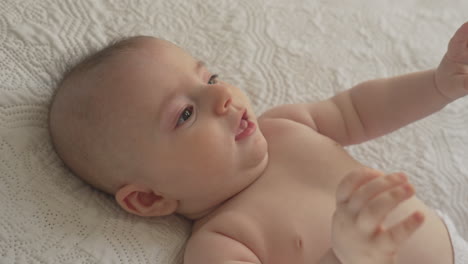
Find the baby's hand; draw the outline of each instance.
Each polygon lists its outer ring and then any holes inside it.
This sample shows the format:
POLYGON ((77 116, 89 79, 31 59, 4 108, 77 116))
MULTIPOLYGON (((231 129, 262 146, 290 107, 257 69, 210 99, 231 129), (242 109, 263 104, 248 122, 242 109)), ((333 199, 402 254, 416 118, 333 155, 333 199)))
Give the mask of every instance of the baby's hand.
POLYGON ((465 22, 456 32, 448 44, 448 49, 435 73, 435 80, 438 90, 445 96, 453 100, 468 94, 468 22, 465 22))
POLYGON ((414 189, 404 174, 398 173, 387 175, 371 169, 359 169, 350 173, 342 180, 337 189, 337 208, 333 216, 332 231, 332 248, 335 254, 342 264, 393 264, 395 255, 399 248, 424 222, 424 215, 420 212, 415 212, 394 226, 385 229, 382 225, 387 215, 397 206, 414 195, 414 189))

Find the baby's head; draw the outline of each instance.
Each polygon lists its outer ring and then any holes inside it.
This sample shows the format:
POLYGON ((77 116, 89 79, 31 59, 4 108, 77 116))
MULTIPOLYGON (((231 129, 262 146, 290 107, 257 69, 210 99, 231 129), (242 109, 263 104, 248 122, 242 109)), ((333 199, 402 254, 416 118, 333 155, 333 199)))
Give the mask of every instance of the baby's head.
POLYGON ((143 216, 156 216, 177 213, 193 219, 205 214, 252 183, 267 166, 267 144, 259 128, 247 137, 235 137, 247 122, 241 120, 247 117, 251 128, 257 121, 248 99, 239 89, 220 80, 207 69, 205 65, 172 43, 151 37, 140 36, 127 39, 114 44, 84 60, 67 73, 58 88, 51 105, 49 121, 51 135, 56 151, 68 167, 77 175, 95 187, 115 196, 119 205, 129 212, 143 216))

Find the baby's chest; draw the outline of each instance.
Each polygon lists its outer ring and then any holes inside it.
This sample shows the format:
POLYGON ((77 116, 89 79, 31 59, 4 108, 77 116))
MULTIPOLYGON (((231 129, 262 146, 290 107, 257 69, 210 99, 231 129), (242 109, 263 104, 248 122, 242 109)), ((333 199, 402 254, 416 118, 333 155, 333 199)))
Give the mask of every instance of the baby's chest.
POLYGON ((282 178, 287 178, 289 182, 293 180, 314 188, 318 188, 323 190, 334 191, 334 189, 343 176, 351 170, 362 165, 355 160, 345 151, 343 147, 333 140, 316 132, 316 131, 306 126, 289 121, 278 121, 269 123, 261 127, 268 144, 269 164, 264 177, 280 182, 282 178))
POLYGON ((234 206, 247 222, 238 221, 232 226, 234 235, 250 247, 264 263, 316 263, 326 252, 330 247, 331 223, 333 213, 335 209, 335 190, 338 183, 346 173, 357 167, 362 166, 348 155, 341 146, 332 140, 319 134, 307 127, 279 123, 265 129, 265 137, 268 143, 269 159, 269 164, 263 176, 238 200, 234 206))

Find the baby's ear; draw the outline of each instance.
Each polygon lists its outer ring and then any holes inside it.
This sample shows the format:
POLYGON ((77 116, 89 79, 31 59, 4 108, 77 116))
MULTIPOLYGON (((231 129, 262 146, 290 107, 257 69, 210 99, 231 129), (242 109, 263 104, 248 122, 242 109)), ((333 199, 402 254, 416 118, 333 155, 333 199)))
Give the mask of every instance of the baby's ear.
POLYGON ((155 194, 153 191, 147 188, 137 186, 132 184, 128 184, 118 190, 115 195, 115 198, 117 202, 122 208, 128 212, 141 216, 160 216, 169 215, 175 212, 178 206, 178 200, 169 199, 163 196, 155 194))

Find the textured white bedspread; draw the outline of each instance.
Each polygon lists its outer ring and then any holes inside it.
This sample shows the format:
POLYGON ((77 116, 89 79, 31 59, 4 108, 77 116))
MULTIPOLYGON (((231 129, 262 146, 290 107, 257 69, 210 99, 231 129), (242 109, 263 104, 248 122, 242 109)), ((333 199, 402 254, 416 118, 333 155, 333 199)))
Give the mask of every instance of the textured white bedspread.
MULTIPOLYGON (((66 67, 88 52, 98 49, 117 37, 141 34, 154 35, 173 41, 204 61, 224 79, 240 87, 250 96, 258 114, 277 104, 322 100, 361 81, 436 67, 452 34, 463 22, 468 21, 468 0, 337 1, 231 0, 214 1, 200 0, 79 0, 0 0, 0 263, 178 263, 183 244, 190 231, 189 223, 177 217, 147 219, 131 216, 119 209, 111 198, 90 188, 66 170, 52 149, 47 130, 48 106, 55 84, 66 67)), ((468 97, 450 105, 440 112, 389 135, 348 149, 357 159, 370 166, 386 171, 406 171, 417 188, 419 197, 430 206, 448 212, 466 240, 468 232, 468 97)))

